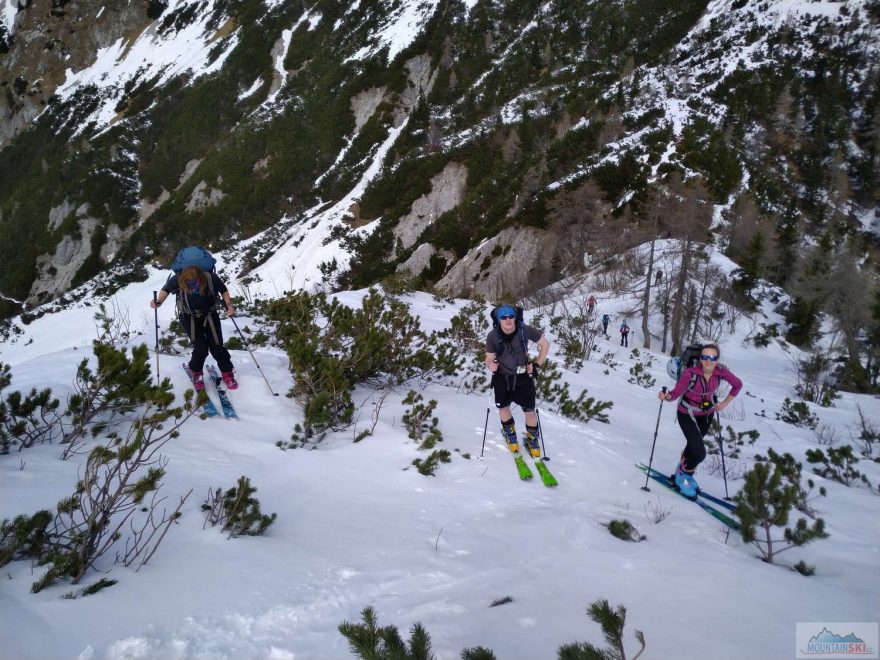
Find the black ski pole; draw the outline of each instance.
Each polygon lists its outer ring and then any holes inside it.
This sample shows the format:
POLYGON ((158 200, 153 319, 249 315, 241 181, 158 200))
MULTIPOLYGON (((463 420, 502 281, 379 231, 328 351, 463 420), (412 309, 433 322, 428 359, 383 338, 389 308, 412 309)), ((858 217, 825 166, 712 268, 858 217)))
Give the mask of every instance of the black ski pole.
POLYGON ((546 461, 550 461, 549 457, 547 457, 546 452, 544 441, 543 431, 540 419, 539 411, 536 407, 536 413, 537 417, 539 434, 541 442, 542 450, 543 455, 542 460, 546 461))
POLYGON ((723 447, 723 442, 721 434, 721 428, 720 417, 716 418, 717 428, 717 435, 716 435, 721 457, 722 465, 722 470, 725 488, 725 500, 730 502, 730 500, 726 475, 726 468, 723 447))
POLYGON ((279 396, 279 394, 274 391, 250 348, 248 343, 237 324, 234 317, 230 316, 229 318, 233 323, 246 348, 250 354, 255 364, 260 372, 273 396, 279 396))
MULTIPOLYGON (((645 485, 641 488, 643 491, 650 492, 650 488, 648 488, 648 480, 650 477, 650 472, 652 465, 655 446, 658 433, 661 414, 664 401, 661 401, 660 407, 658 414, 652 445, 645 485)), ((664 394, 668 391, 664 385, 661 390, 664 394)))
MULTIPOLYGON (((155 334, 156 340, 155 346, 156 360, 156 375, 157 383, 158 385, 160 380, 159 367, 159 350, 158 337, 159 333, 158 316, 158 309, 157 305, 154 309, 155 334)), ((158 303, 157 296, 157 291, 153 291, 153 299, 154 303, 158 303)))
POLYGON ((487 431, 488 421, 490 413, 490 409, 488 406, 487 409, 486 418, 484 426, 484 431, 482 444, 480 457, 482 458, 484 453, 485 444, 487 431))

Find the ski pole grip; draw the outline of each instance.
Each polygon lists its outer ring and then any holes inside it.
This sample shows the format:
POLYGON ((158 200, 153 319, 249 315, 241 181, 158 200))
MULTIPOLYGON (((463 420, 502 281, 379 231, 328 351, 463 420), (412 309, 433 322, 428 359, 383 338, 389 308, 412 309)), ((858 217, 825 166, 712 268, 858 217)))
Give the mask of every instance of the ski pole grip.
POLYGON ((665 393, 667 392, 667 387, 665 386, 664 385, 661 389, 662 392, 665 393))
POLYGON ((158 302, 157 297, 157 291, 154 290, 152 293, 153 295, 153 300, 154 302, 158 302))

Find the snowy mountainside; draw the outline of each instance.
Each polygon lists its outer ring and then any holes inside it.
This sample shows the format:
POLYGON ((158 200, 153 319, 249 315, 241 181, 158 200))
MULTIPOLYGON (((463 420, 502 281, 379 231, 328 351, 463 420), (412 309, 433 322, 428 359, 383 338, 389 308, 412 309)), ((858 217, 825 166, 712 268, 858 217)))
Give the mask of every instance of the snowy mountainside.
POLYGON ((5 86, 6 137, 0 155, 0 228, 9 239, 0 248, 0 312, 6 318, 61 297, 115 265, 129 279, 144 278, 146 261, 163 267, 179 246, 193 242, 228 251, 237 277, 255 285, 279 269, 292 286, 363 287, 404 268, 420 283, 454 294, 519 295, 581 269, 584 257, 641 215, 674 176, 688 178, 691 193, 716 206, 718 240, 724 246, 741 198, 752 199, 767 230, 793 214, 804 244, 832 226, 873 258, 872 226, 876 186, 876 10, 871 2, 720 0, 594 2, 458 1, 264 2, 256 0, 154 0, 117 6, 36 1, 22 8, 5 0, 0 33, 0 80, 5 86), (575 230, 591 234, 575 254, 564 239, 575 230))
MULTIPOLYGON (((611 360, 590 359, 580 372, 562 371, 571 388, 614 403, 608 424, 574 422, 542 404, 541 415, 549 466, 561 483, 553 489, 518 479, 486 392, 466 393, 434 383, 421 392, 438 403, 439 426, 453 459, 430 478, 416 473, 411 460, 423 456, 401 424, 404 391, 388 397, 373 435, 355 443, 356 432, 371 425, 373 393, 364 388, 355 392, 361 411, 352 428, 330 435, 312 451, 278 449, 304 414, 288 397, 272 397, 246 351, 232 351, 241 387, 230 394, 242 421, 191 419, 162 452, 169 458, 163 493, 171 503, 193 490, 181 517, 151 561, 138 572, 106 560, 98 567, 118 583, 91 596, 66 601, 64 584, 30 594, 35 569, 23 560, 5 565, 3 651, 22 660, 70 657, 89 659, 232 657, 317 659, 354 657, 336 627, 344 620, 357 621, 364 606, 373 605, 382 625, 393 624, 405 634, 417 620, 429 630, 437 659, 452 660, 466 647, 487 646, 504 659, 553 658, 559 645, 581 640, 603 645, 601 630, 584 615, 586 605, 602 597, 627 608, 626 647, 634 650, 633 630, 643 630, 651 656, 724 659, 789 657, 796 652, 796 622, 876 621, 880 615, 876 594, 877 495, 864 486, 845 487, 828 479, 813 477, 829 494, 813 503, 831 536, 781 556, 775 566, 759 561, 756 550, 687 501, 655 484, 643 493, 644 477, 632 464, 648 460, 658 412, 660 423, 653 464, 666 472, 676 463, 683 443, 669 403, 660 408, 655 391, 668 381, 661 352, 623 349, 613 335, 598 346, 611 360), (264 513, 278 512, 278 520, 263 537, 229 540, 214 528, 204 529, 200 504, 210 488, 229 487, 243 474, 253 480, 264 513), (612 538, 604 525, 623 517, 648 537, 639 544, 612 538), (630 382, 629 368, 649 360, 656 385, 646 389, 630 382), (810 578, 788 568, 800 559, 817 568, 810 578), (711 616, 695 619, 694 602, 711 606, 711 616), (487 411, 486 450, 479 459, 487 411), (489 607, 506 596, 513 602, 489 607), (655 525, 657 510, 667 515, 655 525)), ((747 339, 752 324, 744 317, 722 337, 723 360, 745 383, 743 393, 722 417, 738 431, 757 430, 761 437, 727 462, 731 494, 742 486, 735 476, 771 447, 798 457, 817 445, 814 433, 774 419, 792 390, 791 347, 777 340, 760 349, 747 339)), ((0 360, 13 366, 13 389, 49 386, 61 397, 68 393, 75 365, 87 354, 95 300, 32 321, 16 344, 0 343, 0 360)), ((47 444, 0 456, 0 519, 51 507, 72 491, 86 456, 59 461, 60 446, 47 444)), ((154 319, 145 304, 167 274, 158 270, 118 292, 116 313, 128 317, 137 342, 151 343, 154 319)), ((878 398, 845 393, 831 408, 810 407, 844 444, 857 425, 859 410, 870 420, 880 419, 878 398)), ((402 297, 427 331, 442 329, 466 303, 413 292, 402 297)), ((291 387, 287 356, 277 347, 256 348, 256 358, 277 392, 291 387)), ((633 298, 600 294, 598 312, 618 320, 631 312, 633 298)), ((171 378, 178 396, 188 386, 177 356, 161 355, 160 371, 171 378)), ((710 457, 699 471, 701 485, 721 495, 725 486, 710 457)), ((866 459, 858 464, 874 485, 880 482, 879 465, 866 459)), ((588 289, 575 289, 561 304, 581 306, 588 289)), ((359 306, 363 290, 336 294, 346 305, 359 306)), ((551 358, 561 363, 558 339, 550 330, 551 358)), ((716 254, 712 264, 727 272, 733 264, 716 254)), ((630 346, 642 346, 641 331, 634 323, 630 346)), ((173 315, 167 305, 158 312, 163 327, 173 315)), ((651 333, 663 331, 655 314, 651 333)))

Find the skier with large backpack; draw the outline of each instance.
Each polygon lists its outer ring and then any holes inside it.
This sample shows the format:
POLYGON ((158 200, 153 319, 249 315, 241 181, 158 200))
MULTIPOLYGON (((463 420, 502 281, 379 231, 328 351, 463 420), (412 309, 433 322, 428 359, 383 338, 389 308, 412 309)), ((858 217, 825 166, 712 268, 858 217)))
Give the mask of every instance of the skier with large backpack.
POLYGON ((513 416, 510 410, 510 403, 517 403, 525 413, 526 432, 524 442, 532 457, 541 457, 536 406, 535 378, 549 351, 549 343, 540 330, 523 322, 523 308, 504 304, 490 312, 494 328, 487 334, 485 364, 492 374, 492 382, 496 407, 499 412, 503 436, 511 452, 518 453, 519 447, 513 416), (528 341, 537 343, 538 353, 534 359, 528 355, 528 341))
POLYGON ((662 401, 672 401, 680 398, 677 409, 677 420, 687 442, 676 468, 673 480, 683 495, 692 498, 696 497, 699 487, 693 475, 697 467, 705 458, 706 451, 703 439, 711 427, 715 412, 722 412, 742 389, 742 381, 724 365, 718 363, 720 348, 714 344, 696 345, 687 346, 679 360, 671 359, 667 366, 670 375, 678 375, 676 384, 671 391, 661 390, 657 397, 662 401), (718 402, 716 393, 722 382, 728 382, 732 388, 723 401, 718 402))
POLYGON ((619 331, 621 336, 621 340, 620 345, 628 348, 628 339, 630 332, 630 328, 625 319, 621 325, 619 331))
POLYGON ((215 272, 216 259, 203 247, 187 247, 179 251, 171 267, 173 271, 155 299, 150 301, 150 307, 157 308, 172 294, 176 295, 178 317, 193 344, 193 353, 189 363, 194 386, 197 391, 204 389, 203 367, 209 351, 217 362, 222 378, 229 389, 236 389, 238 385, 234 377, 231 357, 224 345, 218 310, 225 308, 226 314, 231 317, 236 313, 227 287, 215 272))

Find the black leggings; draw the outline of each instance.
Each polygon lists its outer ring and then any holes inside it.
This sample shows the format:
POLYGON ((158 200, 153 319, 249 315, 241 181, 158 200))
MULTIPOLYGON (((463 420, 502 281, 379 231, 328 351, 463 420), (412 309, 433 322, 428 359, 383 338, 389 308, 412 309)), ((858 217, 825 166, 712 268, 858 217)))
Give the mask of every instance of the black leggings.
POLYGON ((677 418, 686 440, 686 446, 682 453, 684 463, 683 467, 688 472, 693 472, 706 456, 706 450, 703 438, 709 430, 714 417, 714 413, 704 416, 691 415, 678 411, 677 418))
POLYGON ((185 314, 180 315, 180 322, 186 331, 193 344, 193 353, 188 365, 193 372, 199 372, 203 370, 205 361, 209 352, 214 357, 221 372, 228 372, 233 370, 230 353, 223 345, 223 341, 219 315, 215 312, 202 317, 195 317, 185 314))

